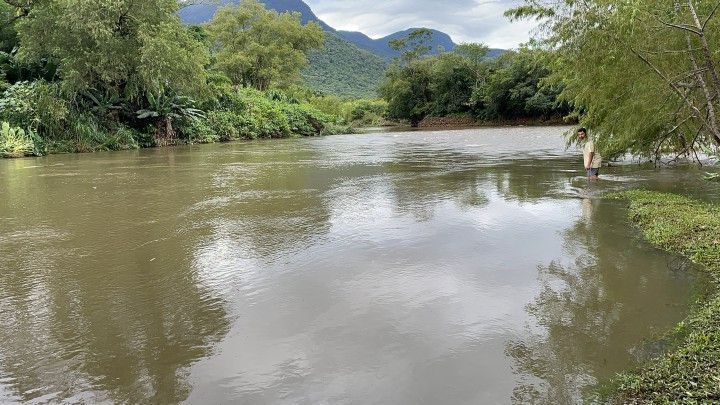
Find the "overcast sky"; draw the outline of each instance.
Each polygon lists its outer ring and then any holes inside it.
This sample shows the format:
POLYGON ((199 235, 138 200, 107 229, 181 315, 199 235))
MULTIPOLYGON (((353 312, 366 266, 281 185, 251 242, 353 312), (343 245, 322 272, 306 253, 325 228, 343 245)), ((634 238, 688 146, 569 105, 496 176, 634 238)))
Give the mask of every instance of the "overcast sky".
POLYGON ((494 48, 514 48, 528 40, 535 23, 526 21, 512 23, 502 14, 505 10, 519 4, 522 0, 334 0, 305 0, 318 17, 336 29, 362 32, 373 38, 378 38, 394 32, 413 27, 426 27, 440 30, 449 34, 456 43, 465 42, 482 42, 494 48))

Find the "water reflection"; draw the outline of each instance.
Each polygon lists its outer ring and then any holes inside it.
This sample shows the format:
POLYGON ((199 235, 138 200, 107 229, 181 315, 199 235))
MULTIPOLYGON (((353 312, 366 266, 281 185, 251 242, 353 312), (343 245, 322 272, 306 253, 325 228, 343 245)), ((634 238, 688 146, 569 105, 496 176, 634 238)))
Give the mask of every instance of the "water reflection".
POLYGON ((538 280, 542 289, 526 309, 531 316, 527 326, 528 335, 507 344, 507 353, 514 358, 523 382, 514 390, 513 399, 520 403, 578 403, 592 393, 589 389, 596 383, 635 366, 651 355, 643 340, 665 331, 656 327, 683 317, 684 306, 670 304, 688 302, 692 294, 688 279, 694 276, 687 268, 687 263, 652 250, 630 227, 622 225, 624 212, 619 205, 596 199, 583 199, 581 205, 582 214, 574 226, 563 233, 566 260, 558 259, 538 268, 538 280), (649 252, 641 260, 635 255, 637 251, 649 252), (665 304, 658 308, 653 302, 665 304))
MULTIPOLYGON (((118 164, 93 162, 107 171, 83 176, 87 162, 80 160, 50 169, 41 167, 14 172, 4 191, 4 201, 15 208, 5 212, 0 240, 0 255, 3 265, 0 275, 0 364, 4 389, 7 393, 1 400, 40 403, 175 403, 183 401, 191 390, 186 373, 189 366, 212 351, 212 347, 227 331, 229 326, 223 300, 211 294, 207 286, 184 264, 194 249, 196 236, 187 232, 174 213, 180 192, 165 188, 167 200, 156 202, 163 207, 139 206, 133 200, 134 189, 122 189, 112 193, 112 200, 106 193, 109 182, 124 182, 135 170, 121 169, 118 164), (50 181, 46 173, 61 175, 62 191, 55 186, 58 180, 50 181), (149 220, 154 224, 152 228, 145 227, 149 220), (144 209, 153 213, 139 214, 144 209)), ((138 185, 152 191, 164 186, 150 172, 138 185)), ((166 161, 170 169, 175 163, 166 161)))

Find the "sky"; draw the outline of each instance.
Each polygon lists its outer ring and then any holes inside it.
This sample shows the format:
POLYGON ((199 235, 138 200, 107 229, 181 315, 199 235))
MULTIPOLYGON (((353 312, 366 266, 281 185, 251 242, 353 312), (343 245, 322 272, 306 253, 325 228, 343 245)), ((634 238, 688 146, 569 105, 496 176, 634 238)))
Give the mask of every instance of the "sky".
POLYGON ((535 25, 532 21, 510 22, 503 14, 505 10, 521 4, 522 0, 351 0, 305 0, 319 18, 337 30, 360 31, 373 38, 377 38, 409 28, 423 27, 437 29, 450 35, 456 43, 469 42, 482 42, 493 48, 517 48, 519 44, 527 42, 535 25))

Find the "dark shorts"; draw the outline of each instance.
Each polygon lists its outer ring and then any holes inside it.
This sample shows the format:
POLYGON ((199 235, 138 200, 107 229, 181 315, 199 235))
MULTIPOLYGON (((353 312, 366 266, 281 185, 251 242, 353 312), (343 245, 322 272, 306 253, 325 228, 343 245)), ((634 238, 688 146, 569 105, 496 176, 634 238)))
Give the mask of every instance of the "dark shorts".
POLYGON ((595 177, 599 176, 599 173, 600 169, 598 168, 593 168, 588 170, 587 171, 587 176, 590 177, 595 177))

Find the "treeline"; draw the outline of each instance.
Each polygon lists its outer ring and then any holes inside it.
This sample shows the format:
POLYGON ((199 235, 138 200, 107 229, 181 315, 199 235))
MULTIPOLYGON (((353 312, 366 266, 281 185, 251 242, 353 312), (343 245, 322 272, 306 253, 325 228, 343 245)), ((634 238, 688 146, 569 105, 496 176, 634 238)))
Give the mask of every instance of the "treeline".
POLYGON ((480 121, 505 121, 528 120, 535 121, 560 120, 570 112, 569 104, 556 100, 562 89, 562 85, 545 83, 551 72, 550 65, 552 54, 548 51, 528 48, 507 52, 495 59, 487 58, 489 48, 480 44, 462 44, 452 51, 429 57, 431 34, 430 30, 416 30, 404 39, 393 41, 390 45, 403 54, 388 70, 385 79, 380 88, 380 94, 388 103, 388 115, 392 118, 408 120, 414 127, 427 116, 442 116, 465 115, 480 121))
POLYGON ((20 0, 0 0, 0 156, 38 155, 53 151, 87 151, 131 148, 187 142, 209 142, 238 139, 320 135, 343 130, 346 121, 340 116, 323 112, 310 103, 319 96, 301 89, 301 71, 308 65, 307 54, 323 45, 324 33, 316 23, 301 25, 299 14, 277 13, 266 9, 257 0, 245 0, 239 6, 225 7, 205 26, 183 26, 177 16, 178 0, 109 0, 87 1, 77 0, 37 2, 20 0))

